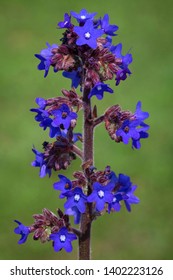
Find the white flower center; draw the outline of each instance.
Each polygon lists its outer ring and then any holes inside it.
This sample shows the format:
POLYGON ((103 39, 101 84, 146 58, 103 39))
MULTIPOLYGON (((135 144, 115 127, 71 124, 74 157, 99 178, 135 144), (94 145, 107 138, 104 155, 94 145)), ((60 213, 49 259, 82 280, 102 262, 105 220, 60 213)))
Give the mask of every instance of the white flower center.
POLYGON ((61 242, 65 242, 66 238, 66 236, 64 235, 60 235, 60 240, 61 242))
POLYGON ((87 18, 86 17, 85 15, 81 15, 81 19, 83 20, 87 18))
POLYGON ((104 196, 104 192, 101 190, 99 191, 98 192, 98 196, 101 198, 105 197, 104 196))
POLYGON ((115 196, 113 199, 113 203, 115 203, 117 200, 115 196))
POLYGON ((80 195, 79 194, 75 194, 74 199, 77 203, 80 199, 80 195))
POLYGON ((88 39, 91 37, 91 34, 88 32, 85 33, 85 38, 88 39))
POLYGON ((97 88, 98 92, 99 91, 102 89, 101 85, 98 85, 97 88))

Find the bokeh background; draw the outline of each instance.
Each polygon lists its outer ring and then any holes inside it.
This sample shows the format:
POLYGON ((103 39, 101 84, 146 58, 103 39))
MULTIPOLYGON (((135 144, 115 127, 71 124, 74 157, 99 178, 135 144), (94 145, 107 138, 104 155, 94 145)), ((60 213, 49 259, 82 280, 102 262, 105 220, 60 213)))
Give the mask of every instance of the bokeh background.
MULTIPOLYGON (((31 167, 30 163, 34 158, 31 150, 33 143, 39 151, 43 141, 48 140, 48 133, 42 131, 34 120, 34 114, 29 111, 35 104, 34 99, 39 96, 46 98, 60 95, 61 88, 70 88, 70 80, 61 77, 61 73, 54 74, 52 70, 45 80, 42 71, 37 71, 38 60, 33 56, 44 48, 46 42, 58 44, 63 31, 56 28, 57 22, 63 20, 64 13, 72 10, 78 12, 83 8, 102 16, 107 12, 110 16, 111 23, 119 26, 118 36, 114 37, 114 44, 123 42, 123 53, 132 52, 134 61, 130 67, 133 74, 116 88, 113 80, 109 84, 115 90, 112 96, 108 92, 102 102, 93 97, 93 105, 97 103, 99 115, 112 104, 120 104, 122 108, 134 111, 137 101, 142 101, 144 111, 150 111, 150 137, 142 142, 142 148, 138 150, 132 150, 130 145, 116 144, 110 139, 102 125, 97 128, 95 134, 95 165, 102 170, 106 165, 110 165, 115 172, 127 174, 138 187, 136 194, 141 200, 141 204, 132 206, 132 212, 128 213, 123 207, 121 211, 110 215, 106 214, 93 223, 92 238, 92 259, 173 259, 173 216, 172 209, 173 197, 172 174, 172 154, 173 132, 172 126, 173 78, 173 21, 172 17, 173 7, 173 2, 168 0, 139 0, 125 1, 81 0, 65 1, 51 0, 47 1, 35 0, 0 0, 0 17, 1 40, 0 95, 1 130, 0 169, 0 259, 77 259, 77 243, 74 242, 74 250, 70 255, 65 252, 55 253, 50 243, 42 244, 38 241, 33 241, 30 236, 26 244, 18 246, 17 242, 20 237, 12 232, 16 225, 12 220, 17 219, 29 226, 33 221, 32 214, 41 212, 44 206, 55 212, 58 207, 63 207, 63 202, 58 200, 58 193, 52 189, 52 184, 58 179, 55 172, 51 178, 39 178, 37 168, 31 167)), ((64 174, 70 178, 73 171, 79 169, 80 161, 76 160, 64 174)), ((81 121, 77 126, 80 130, 81 121)))

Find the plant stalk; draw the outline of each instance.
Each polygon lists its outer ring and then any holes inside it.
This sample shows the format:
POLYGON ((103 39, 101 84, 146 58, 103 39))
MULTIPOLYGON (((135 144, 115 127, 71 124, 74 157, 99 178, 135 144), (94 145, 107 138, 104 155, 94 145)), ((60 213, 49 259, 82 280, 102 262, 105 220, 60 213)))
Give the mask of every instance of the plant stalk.
MULTIPOLYGON (((91 161, 93 165, 93 123, 88 120, 92 120, 92 111, 90 99, 88 99, 88 94, 89 94, 88 90, 84 89, 83 96, 83 108, 84 112, 83 117, 84 118, 83 125, 83 164, 84 166, 87 161, 91 161)), ((91 257, 91 252, 90 245, 91 247, 90 241, 91 237, 91 233, 92 211, 92 204, 87 202, 86 207, 86 212, 82 214, 80 227, 81 235, 80 237, 79 235, 79 260, 89 260, 91 257)), ((90 179, 84 170, 88 183, 87 191, 87 195, 89 195, 92 191, 90 179)))

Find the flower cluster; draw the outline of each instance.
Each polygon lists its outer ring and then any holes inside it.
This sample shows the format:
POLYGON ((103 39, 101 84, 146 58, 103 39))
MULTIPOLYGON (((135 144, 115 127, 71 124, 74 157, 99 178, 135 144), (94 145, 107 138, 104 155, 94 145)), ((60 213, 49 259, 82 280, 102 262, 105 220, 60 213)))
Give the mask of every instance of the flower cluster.
POLYGON ((57 252, 61 250, 63 248, 68 252, 72 252, 72 247, 71 242, 77 238, 76 234, 72 232, 74 231, 70 228, 68 215, 64 215, 62 211, 58 208, 58 216, 53 213, 49 210, 45 208, 42 214, 36 214, 32 216, 35 220, 33 224, 29 226, 30 227, 24 225, 20 222, 15 220, 18 224, 18 227, 13 231, 17 234, 20 234, 21 236, 20 240, 19 240, 18 244, 22 244, 26 242, 27 238, 30 233, 33 233, 33 239, 35 240, 39 240, 43 243, 47 241, 53 241, 53 246, 55 251, 57 252))
POLYGON ((94 213, 103 211, 104 210, 109 212, 114 211, 120 211, 122 201, 124 201, 126 207, 128 211, 131 211, 131 204, 135 204, 139 203, 139 199, 133 194, 137 187, 131 184, 130 177, 120 173, 118 178, 115 173, 111 171, 110 167, 106 167, 104 171, 95 171, 95 168, 90 167, 90 178, 92 185, 92 193, 87 196, 85 192, 87 182, 84 174, 80 173, 80 181, 78 179, 73 181, 69 180, 66 176, 62 175, 58 175, 60 180, 53 185, 54 189, 60 191, 59 198, 66 198, 67 199, 64 205, 65 211, 66 214, 74 216, 74 221, 76 224, 80 222, 80 217, 82 213, 85 213, 86 203, 92 203, 93 207, 93 216, 94 218, 94 213), (84 180, 81 180, 82 176, 84 180))
POLYGON ((96 95, 98 99, 102 99, 104 91, 113 92, 104 82, 104 81, 115 78, 117 86, 121 80, 125 80, 131 73, 128 66, 132 61, 132 55, 128 53, 124 57, 122 54, 122 44, 112 45, 112 37, 118 34, 114 34, 118 29, 118 25, 111 25, 109 22, 109 17, 106 13, 103 18, 95 19, 96 13, 89 13, 83 8, 78 15, 76 12, 71 11, 70 14, 65 13, 64 20, 58 23, 58 27, 67 30, 63 33, 62 44, 60 45, 53 44, 51 47, 47 42, 47 49, 43 49, 40 53, 35 55, 41 61, 37 68, 40 70, 44 70, 45 72, 44 76, 46 77, 51 66, 53 67, 55 72, 63 70, 63 76, 72 80, 72 87, 78 88, 79 84, 83 88, 83 76, 85 76, 85 88, 90 89, 89 99, 94 95, 96 95), (72 16, 77 22, 77 26, 70 21, 72 16))
POLYGON ((132 184, 130 177, 124 174, 116 175, 108 165, 103 171, 98 171, 94 165, 93 158, 93 136, 95 127, 104 121, 107 132, 115 142, 127 144, 132 140, 132 148, 138 149, 141 147, 140 140, 148 137, 149 126, 144 122, 149 116, 148 112, 143 112, 141 108, 141 101, 137 102, 135 113, 128 110, 123 111, 119 105, 112 105, 102 116, 97 116, 97 106, 92 107, 91 99, 95 96, 98 100, 102 100, 105 92, 112 94, 113 90, 106 81, 114 79, 116 87, 131 74, 129 67, 133 56, 129 53, 122 55, 122 43, 112 45, 112 38, 117 35, 118 26, 110 23, 109 17, 107 13, 101 18, 96 18, 97 13, 89 13, 85 8, 78 13, 73 11, 65 13, 63 21, 58 22, 58 28, 63 29, 61 44, 46 44, 47 48, 41 50, 40 54, 35 55, 39 62, 38 69, 44 71, 44 78, 48 75, 51 66, 56 73, 61 71, 64 77, 71 80, 71 90, 62 89, 63 96, 45 99, 41 97, 36 98, 37 107, 30 110, 35 114, 35 120, 43 130, 49 130, 49 136, 53 142, 43 141, 43 152, 38 151, 34 146, 32 150, 35 156, 32 166, 39 168, 39 177, 51 176, 53 170, 57 171, 66 169, 77 156, 82 160, 82 170, 73 173, 74 180, 71 180, 64 175, 58 173, 58 181, 53 184, 53 188, 58 191, 60 199, 65 199, 64 208, 64 213, 58 208, 58 216, 45 208, 42 213, 33 215, 34 223, 27 227, 17 220, 14 220, 18 225, 14 232, 20 235, 19 244, 25 243, 29 234, 33 233, 33 239, 43 242, 51 241, 56 253, 64 248, 67 252, 72 252, 72 241, 79 238, 79 243, 86 241, 86 233, 83 229, 86 225, 79 230, 71 226, 69 216, 73 216, 75 226, 85 220, 89 225, 99 216, 105 213, 119 212, 123 203, 127 210, 131 212, 131 204, 139 204, 139 200, 134 194, 137 186, 132 184), (83 133, 75 132, 79 111, 83 112, 83 133), (76 143, 79 139, 83 144, 82 148, 78 147, 76 143), (80 94, 76 93, 78 86, 80 94), (82 215, 87 219, 81 219, 82 215))
POLYGON ((40 152, 33 148, 32 150, 36 156, 35 161, 32 162, 32 166, 39 167, 40 169, 40 177, 44 177, 46 174, 51 175, 51 169, 58 170, 62 169, 66 169, 72 160, 76 158, 74 151, 74 144, 83 137, 81 133, 73 133, 73 129, 74 129, 76 125, 77 117, 78 117, 76 112, 82 108, 82 102, 81 98, 77 95, 75 91, 71 90, 72 91, 62 90, 65 97, 61 97, 53 98, 45 100, 44 98, 36 98, 36 102, 39 107, 31 109, 32 112, 36 113, 35 119, 44 130, 49 129, 49 136, 52 138, 56 138, 56 141, 52 143, 44 142, 43 145, 44 152, 40 152))
POLYGON ((149 125, 145 124, 143 121, 150 116, 148 112, 143 112, 141 109, 141 102, 139 101, 136 106, 136 109, 134 113, 132 113, 129 111, 122 111, 119 105, 115 105, 109 108, 106 112, 104 118, 105 122, 105 126, 111 138, 117 142, 121 142, 121 140, 124 144, 128 144, 130 139, 132 140, 132 147, 138 149, 141 147, 140 139, 149 137, 147 132, 145 132, 149 129, 149 125))

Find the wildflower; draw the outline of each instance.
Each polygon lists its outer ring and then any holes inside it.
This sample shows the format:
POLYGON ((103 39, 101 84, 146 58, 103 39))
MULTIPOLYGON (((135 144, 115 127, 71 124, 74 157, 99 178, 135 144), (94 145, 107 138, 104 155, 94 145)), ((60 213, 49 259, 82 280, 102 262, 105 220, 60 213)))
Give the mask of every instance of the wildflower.
POLYGON ((138 186, 131 186, 129 190, 126 194, 125 199, 124 197, 124 202, 126 207, 129 212, 131 211, 131 204, 138 204, 140 201, 138 197, 137 197, 133 194, 137 187, 138 186))
POLYGON ((79 71, 76 71, 74 70, 70 72, 65 71, 63 72, 63 76, 72 80, 71 88, 72 87, 77 88, 80 83, 81 79, 81 77, 79 71))
POLYGON ((88 96, 88 98, 90 98, 94 95, 96 95, 97 99, 101 100, 103 97, 104 91, 108 92, 113 93, 113 90, 106 84, 100 82, 96 84, 95 85, 90 92, 88 96))
POLYGON ((108 212, 109 214, 111 210, 120 211, 121 207, 121 201, 124 201, 126 208, 129 211, 131 211, 131 204, 135 204, 139 203, 140 200, 134 195, 134 191, 136 190, 137 186, 133 186, 129 176, 123 174, 119 174, 118 179, 115 186, 114 191, 113 199, 111 203, 108 204, 108 212))
POLYGON ((131 121, 127 119, 127 120, 124 121, 121 127, 122 128, 120 128, 116 131, 116 135, 118 136, 122 136, 121 137, 124 144, 128 144, 129 143, 129 139, 131 138, 136 140, 140 138, 140 135, 136 128, 136 127, 138 124, 139 123, 135 121, 131 121))
POLYGON ((80 222, 81 217, 81 213, 76 206, 74 206, 71 208, 66 209, 65 213, 68 215, 70 215, 74 216, 74 222, 75 224, 79 224, 80 222))
POLYGON ((143 112, 141 109, 142 103, 139 101, 136 106, 136 110, 134 114, 135 118, 139 120, 140 121, 142 121, 149 117, 149 113, 147 112, 143 112))
POLYGON ((50 178, 51 174, 51 169, 47 167, 46 160, 45 162, 45 157, 44 153, 42 153, 38 151, 34 148, 31 150, 34 152, 35 156, 36 156, 35 161, 33 161, 31 165, 35 167, 39 167, 40 169, 40 177, 42 178, 48 174, 50 178))
POLYGON ((71 208, 76 207, 80 213, 84 213, 86 208, 85 202, 86 203, 87 201, 86 196, 83 192, 81 188, 77 187, 76 188, 68 192, 64 193, 64 197, 65 195, 67 198, 67 200, 65 204, 64 205, 65 208, 67 209, 71 208))
POLYGON ((93 23, 91 20, 87 20, 85 24, 83 26, 75 27, 74 28, 74 32, 76 32, 79 37, 76 42, 76 44, 80 46, 83 45, 87 44, 90 47, 94 49, 97 47, 97 38, 101 36, 104 33, 103 30, 94 28, 93 23))
POLYGON ((121 68, 117 71, 116 76, 116 85, 118 85, 119 84, 121 80, 125 80, 127 78, 127 74, 131 75, 131 72, 128 67, 128 66, 132 61, 132 55, 128 53, 124 56, 121 53, 122 49, 122 45, 121 43, 116 46, 112 46, 110 49, 111 52, 118 58, 122 59, 122 63, 118 66, 121 68))
POLYGON ((46 43, 47 47, 47 49, 43 49, 40 53, 41 54, 35 54, 36 58, 40 59, 41 60, 39 65, 38 66, 38 70, 45 70, 44 78, 45 77, 48 75, 49 69, 51 65, 51 57, 53 56, 52 51, 52 49, 59 47, 55 44, 52 45, 52 46, 48 43, 46 43))
POLYGON ((105 203, 111 203, 113 198, 113 194, 111 192, 114 186, 112 183, 109 183, 105 186, 97 182, 96 181, 93 185, 93 192, 88 196, 87 201, 90 202, 95 202, 96 204, 96 210, 98 211, 102 211, 104 209, 105 203))
POLYGON ((116 134, 116 136, 121 137, 122 140, 124 144, 128 144, 128 143, 131 137, 132 141, 132 147, 138 149, 140 148, 140 139, 143 138, 147 138, 149 133, 145 132, 149 129, 149 125, 146 124, 142 121, 145 120, 147 117, 148 119, 149 113, 147 112, 143 112, 141 109, 141 102, 139 101, 136 106, 136 110, 134 114, 130 116, 124 121, 119 129, 117 129, 116 134))
POLYGON ((18 220, 14 220, 18 225, 18 227, 14 229, 14 233, 19 234, 21 234, 21 237, 19 241, 18 240, 18 244, 22 244, 25 243, 30 232, 30 231, 29 227, 28 227, 24 225, 20 222, 18 220))
POLYGON ((65 193, 70 190, 71 190, 72 186, 72 183, 66 176, 62 175, 58 175, 58 176, 60 180, 59 182, 54 183, 53 187, 54 187, 55 190, 57 190, 61 191, 61 193, 59 197, 62 198, 63 198, 65 193))
POLYGON ((59 109, 52 111, 52 113, 55 117, 52 123, 52 126, 57 127, 63 126, 63 129, 67 129, 69 128, 71 124, 71 120, 73 120, 77 118, 77 114, 75 112, 71 112, 68 106, 69 105, 63 104, 62 104, 59 109))
POLYGON ((85 10, 87 9, 82 9, 78 15, 76 12, 71 11, 71 15, 75 18, 76 18, 79 23, 79 24, 83 24, 88 20, 90 19, 91 21, 97 13, 96 12, 94 13, 89 13, 85 10))
POLYGON ((62 227, 57 233, 53 233, 49 235, 50 240, 53 240, 53 245, 55 252, 57 252, 61 250, 63 247, 66 251, 67 252, 71 252, 73 248, 71 242, 76 239, 77 239, 76 235, 72 233, 68 232, 67 228, 66 227, 62 227))
POLYGON ((65 13, 64 16, 64 21, 58 23, 58 26, 61 28, 68 28, 72 27, 71 20, 71 16, 68 15, 68 13, 65 13))
POLYGON ((109 25, 109 15, 107 14, 106 13, 101 21, 101 28, 103 29, 104 33, 111 36, 115 36, 116 34, 113 33, 118 30, 118 26, 114 25, 109 25))

